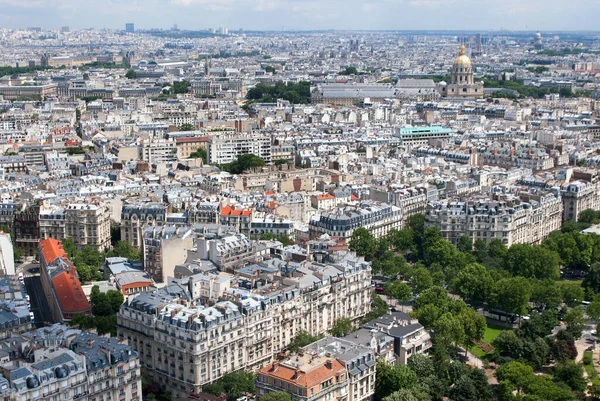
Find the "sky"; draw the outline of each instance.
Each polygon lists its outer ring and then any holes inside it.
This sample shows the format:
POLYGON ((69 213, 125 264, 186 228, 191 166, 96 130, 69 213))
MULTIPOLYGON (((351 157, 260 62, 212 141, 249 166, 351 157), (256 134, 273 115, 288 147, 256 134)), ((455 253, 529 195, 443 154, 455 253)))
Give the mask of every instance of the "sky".
POLYGON ((198 30, 223 26, 233 30, 313 30, 317 29, 370 30, 529 30, 533 31, 598 30, 597 20, 600 16, 600 0, 250 0, 0 0, 0 28, 23 28, 31 26, 39 26, 45 29, 58 28, 65 25, 74 28, 97 28, 124 29, 125 22, 133 22, 139 29, 158 28, 168 29, 176 23, 180 29, 198 30))

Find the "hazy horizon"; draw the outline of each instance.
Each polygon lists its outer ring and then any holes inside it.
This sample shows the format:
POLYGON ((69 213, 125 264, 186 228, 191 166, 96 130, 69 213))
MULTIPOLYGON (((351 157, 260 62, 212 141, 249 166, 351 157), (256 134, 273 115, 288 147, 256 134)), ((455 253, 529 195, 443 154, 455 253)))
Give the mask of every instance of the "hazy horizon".
POLYGON ((497 31, 501 29, 515 31, 598 31, 597 18, 600 13, 600 0, 572 0, 568 2, 556 0, 506 0, 502 2, 486 0, 337 0, 154 0, 108 0, 104 2, 85 0, 1 0, 0 26, 6 28, 23 28, 36 25, 49 30, 66 25, 75 29, 86 28, 124 29, 125 23, 134 22, 136 29, 168 28, 175 24, 181 29, 196 30, 223 26, 233 30, 283 30, 465 30, 497 31))

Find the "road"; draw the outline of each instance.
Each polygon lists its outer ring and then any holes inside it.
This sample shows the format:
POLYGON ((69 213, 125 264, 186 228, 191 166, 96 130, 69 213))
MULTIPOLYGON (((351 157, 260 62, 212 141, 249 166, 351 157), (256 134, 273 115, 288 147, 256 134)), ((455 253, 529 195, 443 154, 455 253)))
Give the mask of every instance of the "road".
POLYGON ((595 348, 597 339, 597 337, 591 333, 595 329, 594 325, 589 324, 585 327, 583 331, 582 335, 575 343, 577 350, 577 356, 575 362, 578 363, 582 361, 585 352, 591 347, 595 348))
POLYGON ((48 323, 52 323, 52 315, 42 287, 39 274, 34 276, 29 276, 24 278, 27 293, 30 297, 30 311, 34 313, 36 327, 44 327, 48 323))

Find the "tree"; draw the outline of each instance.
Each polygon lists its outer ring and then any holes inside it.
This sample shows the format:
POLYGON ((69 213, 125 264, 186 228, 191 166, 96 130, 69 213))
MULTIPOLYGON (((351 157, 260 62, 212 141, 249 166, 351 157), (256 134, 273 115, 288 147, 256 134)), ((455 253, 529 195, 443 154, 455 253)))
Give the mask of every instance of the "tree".
POLYGON ((410 389, 416 385, 418 381, 417 374, 406 365, 390 365, 380 360, 377 363, 375 387, 375 393, 378 399, 382 399, 397 391, 404 389, 410 389))
POLYGON ((173 82, 173 84, 171 88, 171 92, 174 94, 181 94, 188 93, 190 85, 192 84, 188 81, 185 80, 181 81, 177 81, 173 82))
POLYGON ((389 232, 387 237, 391 244, 400 252, 404 254, 413 246, 413 231, 408 229, 399 230, 393 229, 389 231, 389 232))
POLYGON ((198 148, 197 150, 191 153, 190 153, 189 157, 192 158, 201 158, 205 164, 208 163, 207 154, 206 150, 202 148, 198 148))
POLYGON ((409 284, 413 291, 417 294, 421 293, 427 289, 432 287, 433 283, 431 275, 429 271, 425 267, 421 267, 414 270, 412 274, 410 279, 409 284))
POLYGON ((545 247, 537 245, 521 244, 515 244, 508 249, 506 256, 504 267, 508 271, 514 276, 520 276, 528 278, 534 277, 540 279, 548 279, 557 280, 559 277, 559 257, 557 253, 545 247))
POLYGON ((137 77, 137 73, 133 69, 129 69, 126 74, 125 77, 129 79, 136 79, 137 77))
POLYGON ((180 131, 193 131, 195 130, 195 126, 193 124, 187 123, 183 123, 185 124, 182 124, 178 127, 180 131))
POLYGON ((254 384, 255 376, 252 372, 242 371, 227 373, 218 380, 208 385, 203 386, 203 390, 204 392, 218 396, 226 394, 229 401, 234 401, 248 393, 255 393, 255 388, 254 384))
POLYGON ((468 253, 471 253, 473 250, 473 241, 470 237, 466 235, 463 235, 458 239, 457 248, 460 252, 468 253))
POLYGON ((349 66, 347 67, 338 74, 342 75, 357 75, 358 73, 357 68, 353 66, 349 66))
POLYGON ((431 397, 429 395, 424 389, 418 387, 414 387, 410 389, 405 389, 399 390, 391 394, 383 399, 383 401, 431 401, 431 397))
POLYGON ((490 274, 484 266, 479 264, 470 264, 463 268, 459 273, 456 279, 451 283, 452 291, 456 294, 462 297, 466 301, 480 304, 488 300, 492 293, 494 286, 494 282, 490 274))
POLYGON ((119 240, 113 248, 108 254, 107 256, 112 257, 121 257, 126 258, 130 260, 141 260, 141 252, 137 249, 132 246, 129 242, 124 240, 119 240))
POLYGON ((600 262, 596 262, 590 265, 589 270, 584 279, 582 284, 584 288, 588 288, 592 290, 598 294, 600 291, 600 262))
POLYGON ((586 380, 583 375, 583 367, 580 365, 572 361, 564 361, 554 366, 553 372, 554 380, 558 382, 563 382, 569 386, 573 391, 579 392, 583 392, 587 388, 587 384, 586 380))
POLYGON ((77 248, 72 238, 66 238, 62 241, 63 249, 65 252, 71 259, 75 257, 77 253, 77 248))
POLYGON ((596 300, 595 300, 591 302, 590 303, 586 309, 586 313, 588 317, 596 321, 600 318, 600 301, 596 300))
POLYGON ((364 227, 360 227, 354 230, 351 238, 348 244, 348 248, 352 251, 356 252, 357 256, 365 256, 365 258, 368 258, 374 254, 377 246, 375 239, 371 233, 364 227))
POLYGON ((292 397, 291 397, 290 393, 283 391, 273 391, 275 392, 270 392, 260 398, 260 401, 292 401, 292 397))
POLYGON ((268 65, 264 68, 265 72, 275 74, 276 72, 275 68, 273 66, 269 65, 268 65))
POLYGON ((323 336, 314 336, 307 332, 308 331, 300 330, 292 340, 289 346, 288 345, 288 350, 292 353, 296 353, 299 349, 313 343, 314 342, 319 340, 323 336))
POLYGON ((241 155, 234 161, 220 166, 221 169, 228 172, 232 174, 240 174, 252 168, 265 166, 265 161, 261 158, 249 153, 241 155))
POLYGON ((531 287, 527 279, 520 277, 510 278, 502 279, 496 283, 492 297, 493 304, 499 308, 506 312, 518 314, 522 315, 526 313, 528 303, 531 296, 531 287))
POLYGON ((501 366, 495 371, 499 382, 506 382, 511 384, 516 389, 518 393, 521 393, 526 386, 531 382, 534 373, 532 368, 520 362, 511 362, 501 366))
POLYGON ((349 334, 353 330, 353 326, 352 321, 348 318, 338 318, 334 323, 332 328, 330 332, 332 336, 337 337, 343 337, 349 334))
POLYGON ((572 307, 579 305, 584 299, 584 291, 581 287, 574 285, 569 285, 565 283, 562 288, 562 293, 564 302, 567 306, 572 307))
POLYGON ((485 240, 481 239, 476 239, 473 246, 473 252, 475 256, 478 263, 482 263, 485 259, 487 255, 487 244, 485 240))
POLYGON ((430 376, 436 374, 435 369, 434 361, 428 357, 422 354, 418 353, 411 356, 408 360, 407 365, 414 371, 419 378, 430 376))
POLYGON ((538 307, 544 309, 553 309, 558 307, 562 301, 562 292, 560 286, 555 281, 549 280, 537 280, 533 282, 531 301, 538 307))
POLYGON ((582 334, 583 329, 585 326, 584 313, 582 307, 578 306, 578 307, 571 308, 566 312, 564 316, 564 320, 567 325, 567 331, 576 339, 580 338, 582 334))
POLYGON ((398 280, 386 282, 384 286, 384 293, 389 297, 403 304, 409 301, 412 297, 413 293, 411 289, 407 284, 402 282, 398 280))

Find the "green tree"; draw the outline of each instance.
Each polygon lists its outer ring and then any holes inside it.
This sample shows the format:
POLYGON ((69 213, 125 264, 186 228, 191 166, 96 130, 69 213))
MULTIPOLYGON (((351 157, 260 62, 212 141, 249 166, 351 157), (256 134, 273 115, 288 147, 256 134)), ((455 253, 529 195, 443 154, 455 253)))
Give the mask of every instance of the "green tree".
POLYGON ((270 392, 260 398, 260 401, 292 401, 292 397, 291 397, 290 393, 283 391, 273 391, 275 392, 270 392))
POLYGON ((584 313, 582 307, 578 306, 578 307, 571 308, 566 312, 564 316, 564 320, 567 325, 567 331, 576 339, 580 338, 583 330, 585 326, 584 313))
POLYGON ((510 272, 513 276, 520 276, 528 278, 533 277, 540 279, 550 279, 557 280, 559 277, 559 257, 557 253, 542 246, 525 244, 515 244, 508 249, 505 261, 505 269, 510 272))
POLYGON ((386 282, 384 288, 384 293, 389 297, 403 304, 407 302, 412 298, 413 292, 407 284, 397 280, 386 282))
POLYGON ((569 386, 572 390, 578 392, 582 392, 586 390, 587 386, 587 382, 583 375, 583 367, 580 365, 572 361, 565 361, 558 364, 554 367, 553 372, 554 380, 558 382, 563 382, 569 386))
POLYGON ((243 154, 238 157, 235 161, 220 166, 221 169, 228 172, 232 174, 242 174, 243 172, 255 167, 261 167, 266 165, 263 159, 259 157, 252 154, 243 154))
POLYGON ((377 245, 375 239, 371 233, 364 227, 360 227, 354 230, 347 247, 352 251, 356 252, 357 256, 365 256, 365 258, 371 257, 375 252, 377 245))
POLYGON ((193 131, 195 130, 195 126, 193 124, 187 123, 183 123, 185 124, 182 124, 177 128, 181 131, 193 131))
POLYGON ((421 267, 414 270, 411 275, 410 279, 409 284, 412 289, 414 293, 418 294, 424 291, 433 286, 433 281, 430 272, 425 267, 421 267))
POLYGON ((353 330, 353 326, 352 321, 348 318, 340 318, 335 321, 331 330, 331 334, 335 337, 343 337, 349 334, 353 330))
POLYGON ((319 340, 323 336, 314 336, 307 332, 308 331, 300 330, 292 340, 289 346, 288 345, 288 350, 292 353, 296 353, 299 349, 319 340))
POLYGON ((499 308, 506 312, 518 314, 522 315, 526 313, 527 309, 527 305, 531 296, 531 287, 527 279, 520 277, 500 279, 495 285, 494 292, 492 296, 493 304, 499 308))
POLYGON ((113 248, 106 256, 113 257, 121 257, 126 258, 130 260, 141 260, 141 252, 137 249, 132 246, 129 242, 124 240, 119 240, 113 248))
POLYGON ((480 304, 487 301, 491 295, 494 287, 494 281, 484 265, 476 264, 470 264, 463 268, 459 273, 456 279, 451 284, 452 291, 456 294, 460 296, 466 301, 480 304))
POLYGON ((405 389, 399 390, 391 394, 383 399, 383 401, 431 401, 431 398, 427 392, 423 389, 416 386, 410 389, 405 389))
POLYGON ((487 249, 487 244, 485 240, 481 239, 476 239, 473 246, 473 252, 475 256, 478 263, 483 263, 486 258, 488 250, 487 249))
POLYGON ((428 357, 422 354, 417 353, 412 356, 408 359, 407 365, 414 371, 419 378, 431 376, 436 374, 435 368, 434 361, 428 357))
POLYGON ((255 376, 252 372, 240 371, 228 373, 216 381, 203 387, 203 391, 207 393, 219 396, 226 393, 228 401, 234 401, 248 393, 255 393, 255 388, 254 384, 255 380, 255 376))
POLYGON ((65 238, 62 242, 63 248, 65 252, 71 259, 75 257, 77 254, 77 248, 72 238, 65 238))
POLYGON ((349 66, 347 67, 338 74, 343 75, 358 75, 358 72, 355 66, 349 66))
POLYGON ((600 318, 600 301, 596 300, 595 300, 591 302, 590 303, 586 309, 586 313, 588 317, 596 321, 600 318))
POLYGON ((518 393, 522 393, 525 388, 529 385, 534 375, 533 369, 529 366, 520 362, 511 362, 501 366, 495 371, 499 382, 506 382, 511 384, 516 389, 518 393))
POLYGON ((569 285, 565 283, 562 288, 562 293, 563 299, 566 305, 570 307, 574 307, 580 304, 584 299, 584 291, 581 287, 573 285, 569 285))
POLYGON ((112 314, 116 314, 119 310, 124 301, 124 297, 121 291, 115 290, 109 290, 106 292, 106 296, 110 305, 112 314))
POLYGON ((417 384, 418 380, 417 376, 414 371, 405 365, 391 365, 381 361, 377 361, 375 388, 375 393, 378 399, 382 399, 397 391, 404 389, 411 389, 417 384))
POLYGON ((532 293, 531 300, 536 306, 544 309, 549 308, 551 309, 556 308, 562 303, 562 291, 559 285, 555 281, 549 280, 535 280, 532 285, 532 293))
POLYGON ((276 72, 275 68, 273 66, 269 65, 268 65, 264 68, 265 72, 275 74, 276 72))
POLYGON ((458 239, 457 248, 460 252, 469 253, 473 251, 473 241, 470 237, 466 235, 463 235, 458 239))
POLYGON ((413 234, 413 230, 408 229, 399 230, 393 229, 389 231, 389 232, 387 237, 390 243, 400 252, 404 254, 413 247, 414 243, 413 234))
POLYGON ((191 83, 188 81, 185 80, 181 81, 177 81, 173 82, 171 89, 171 90, 173 94, 183 94, 188 93, 191 83))
POLYGON ((590 266, 589 270, 584 279, 582 285, 586 288, 590 289, 596 293, 600 293, 600 262, 595 262, 590 266))
POLYGON ((129 69, 126 74, 125 77, 129 79, 136 79, 137 77, 137 73, 133 69, 129 69))
POLYGON ((190 153, 189 157, 192 158, 200 158, 203 160, 204 164, 208 163, 207 154, 206 150, 202 148, 198 148, 197 150, 191 153, 190 153))

